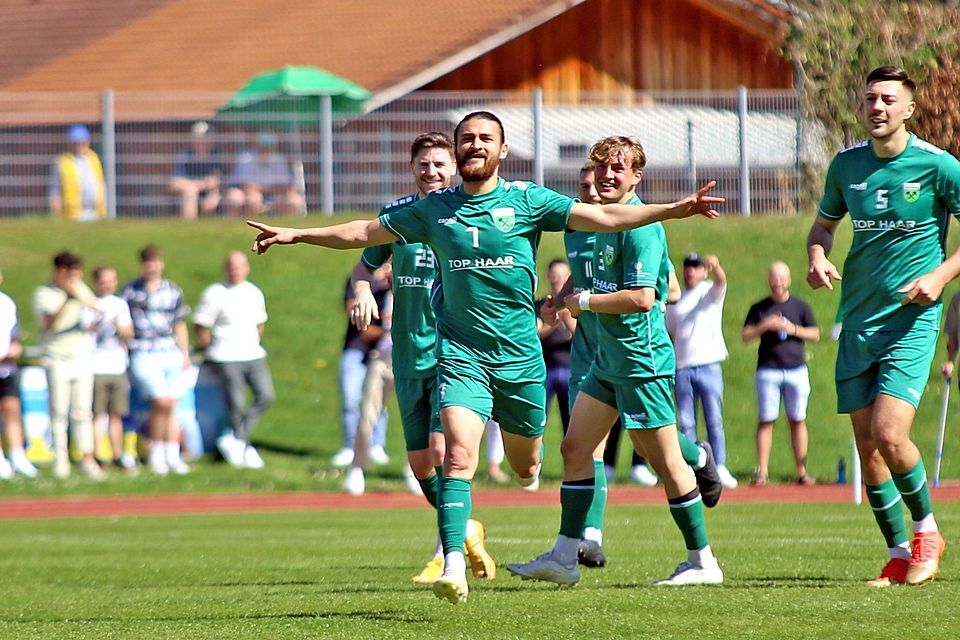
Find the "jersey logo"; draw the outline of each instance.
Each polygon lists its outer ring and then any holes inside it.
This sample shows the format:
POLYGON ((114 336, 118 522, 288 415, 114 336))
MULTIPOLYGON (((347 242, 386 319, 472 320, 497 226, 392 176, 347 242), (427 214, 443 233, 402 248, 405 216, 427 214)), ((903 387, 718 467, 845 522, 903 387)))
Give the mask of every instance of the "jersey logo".
POLYGON ((603 259, 606 267, 610 267, 614 261, 614 246, 606 245, 604 249, 604 255, 603 259))
POLYGON ((849 189, 856 191, 865 191, 867 188, 867 182, 862 182, 860 183, 853 183, 849 185, 849 189))
POLYGON ((441 218, 437 221, 439 225, 449 226, 457 224, 457 219, 454 217, 449 217, 445 218, 441 218))
POLYGON ((914 182, 908 182, 903 184, 903 195, 906 202, 912 204, 919 200, 921 188, 921 184, 914 182))
POLYGON ((515 227, 515 210, 511 207, 506 208, 496 208, 491 210, 491 214, 495 227, 502 232, 509 232, 515 227))

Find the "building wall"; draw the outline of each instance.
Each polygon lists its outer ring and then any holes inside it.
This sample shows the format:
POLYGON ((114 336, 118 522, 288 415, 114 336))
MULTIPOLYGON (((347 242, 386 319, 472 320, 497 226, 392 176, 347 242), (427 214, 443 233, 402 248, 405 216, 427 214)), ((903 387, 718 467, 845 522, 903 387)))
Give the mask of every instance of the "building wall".
POLYGON ((705 90, 730 89, 742 84, 750 88, 793 88, 794 70, 777 52, 776 29, 754 17, 725 14, 698 0, 633 0, 591 0, 423 87, 429 90, 518 90, 541 87, 549 101, 551 94, 587 91, 614 92, 644 90, 705 90))

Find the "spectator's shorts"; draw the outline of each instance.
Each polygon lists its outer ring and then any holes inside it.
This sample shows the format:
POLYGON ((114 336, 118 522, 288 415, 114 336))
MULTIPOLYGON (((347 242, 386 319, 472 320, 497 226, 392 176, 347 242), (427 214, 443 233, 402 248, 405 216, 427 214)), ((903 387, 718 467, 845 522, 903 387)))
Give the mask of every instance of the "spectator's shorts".
POLYGON ((512 367, 489 367, 476 362, 463 359, 441 357, 438 366, 438 389, 440 409, 455 406, 467 408, 477 414, 484 423, 492 418, 498 421, 502 430, 515 435, 530 438, 542 437, 546 421, 546 391, 545 387, 546 371, 543 359, 539 357, 529 363, 512 367))
POLYGON ((95 417, 106 414, 124 417, 129 413, 130 384, 126 374, 99 374, 94 376, 93 412, 95 417))
POLYGON ((9 397, 19 397, 19 373, 18 369, 14 368, 11 370, 4 371, 8 375, 0 375, 0 398, 9 397))
POLYGON ((442 433, 437 406, 437 379, 435 375, 424 378, 396 378, 394 382, 397 401, 399 407, 407 451, 416 451, 429 448, 430 433, 442 433))
POLYGON ((177 349, 168 351, 133 351, 130 355, 130 375, 132 384, 136 385, 143 398, 151 401, 158 398, 178 398, 181 393, 180 379, 182 375, 184 361, 183 356, 177 349))
POLYGON ((836 371, 836 383, 839 413, 849 413, 872 404, 879 393, 906 401, 917 408, 928 380, 938 332, 935 328, 925 325, 896 330, 854 331, 843 330, 840 335, 836 371))
POLYGON ((788 419, 794 421, 805 421, 810 389, 810 385, 807 366, 802 365, 791 369, 761 368, 756 370, 755 379, 759 418, 759 422, 773 422, 778 418, 782 396, 786 414, 788 419))
POLYGON ((674 389, 674 376, 667 376, 632 380, 614 381, 598 377, 592 368, 580 387, 580 393, 586 394, 607 405, 618 409, 623 426, 627 429, 653 429, 676 424, 676 412, 673 395, 674 389))

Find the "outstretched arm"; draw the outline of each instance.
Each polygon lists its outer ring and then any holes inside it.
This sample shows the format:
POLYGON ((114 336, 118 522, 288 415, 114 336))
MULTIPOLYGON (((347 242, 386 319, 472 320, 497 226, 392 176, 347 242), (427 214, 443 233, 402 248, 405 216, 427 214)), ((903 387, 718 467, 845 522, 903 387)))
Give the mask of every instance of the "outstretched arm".
POLYGON ((576 203, 572 206, 568 227, 575 230, 585 231, 614 232, 627 230, 656 222, 689 217, 698 214, 708 218, 715 218, 720 214, 712 207, 724 202, 725 198, 707 195, 715 186, 717 181, 711 181, 698 191, 676 202, 668 204, 629 205, 625 204, 608 204, 600 206, 583 203, 576 203))
POLYGON ((397 237, 383 227, 378 219, 372 220, 357 220, 333 226, 302 229, 270 226, 256 221, 248 220, 246 224, 260 231, 253 243, 252 250, 259 254, 263 254, 273 245, 285 245, 302 243, 337 249, 351 249, 390 243, 396 241, 397 237))

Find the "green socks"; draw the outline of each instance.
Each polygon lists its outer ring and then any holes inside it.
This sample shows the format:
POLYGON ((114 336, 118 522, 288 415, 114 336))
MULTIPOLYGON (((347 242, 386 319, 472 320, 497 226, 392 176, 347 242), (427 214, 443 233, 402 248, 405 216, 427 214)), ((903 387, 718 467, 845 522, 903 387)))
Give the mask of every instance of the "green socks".
POLYGON ((607 481, 604 469, 604 460, 594 460, 594 487, 593 498, 586 515, 584 529, 594 529, 598 532, 602 532, 604 519, 604 515, 607 497, 607 481))
POLYGON ((704 509, 698 488, 687 494, 676 498, 668 499, 670 512, 684 538, 687 550, 695 551, 703 548, 709 545, 704 518, 704 509))
POLYGON ((424 496, 431 506, 436 508, 438 503, 438 495, 440 479, 440 473, 435 473, 425 479, 417 479, 424 496))
POLYGON ((561 518, 560 535, 579 540, 582 534, 587 515, 593 501, 595 492, 594 477, 585 479, 569 481, 564 481, 560 486, 561 500, 561 518))
POLYGON ((684 461, 690 466, 694 468, 698 468, 698 463, 701 450, 694 442, 690 440, 678 429, 677 431, 679 444, 684 461))
POLYGON ((933 512, 932 502, 922 459, 920 459, 915 467, 902 474, 898 473, 892 473, 892 480, 903 499, 904 503, 909 510, 913 521, 919 521, 933 512))
POLYGON ((908 537, 904 520, 903 501, 894 480, 889 480, 879 485, 865 485, 868 500, 888 548, 892 548, 907 543, 908 537))
POLYGON ((457 551, 462 553, 464 549, 464 542, 467 524, 472 510, 471 481, 459 478, 444 477, 439 480, 438 511, 438 518, 439 530, 445 555, 457 551))

